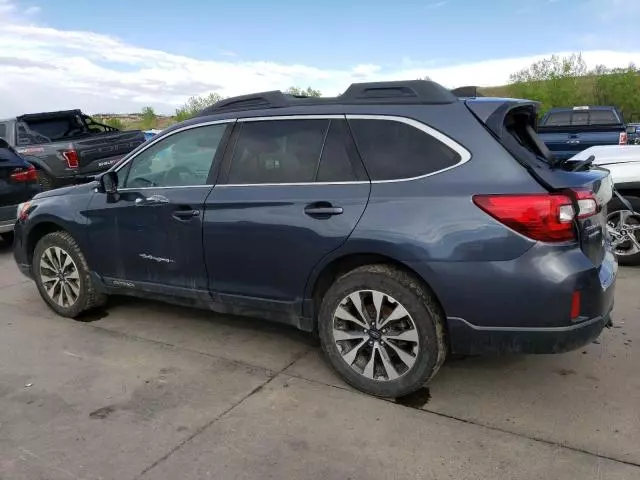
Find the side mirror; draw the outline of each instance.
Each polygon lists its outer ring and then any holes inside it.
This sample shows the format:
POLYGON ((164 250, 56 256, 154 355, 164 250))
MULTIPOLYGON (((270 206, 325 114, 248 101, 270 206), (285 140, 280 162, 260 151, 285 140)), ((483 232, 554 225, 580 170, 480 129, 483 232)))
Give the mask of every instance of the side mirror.
POLYGON ((118 177, 117 172, 113 171, 108 171, 100 176, 99 182, 101 191, 107 194, 113 194, 117 193, 118 181, 118 177))

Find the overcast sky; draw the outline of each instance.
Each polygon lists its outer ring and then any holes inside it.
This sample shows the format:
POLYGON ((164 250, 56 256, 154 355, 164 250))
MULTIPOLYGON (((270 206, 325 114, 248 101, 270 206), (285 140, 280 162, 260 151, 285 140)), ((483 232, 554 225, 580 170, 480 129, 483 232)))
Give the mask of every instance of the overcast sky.
POLYGON ((581 51, 589 65, 625 66, 632 62, 640 64, 640 44, 637 40, 638 16, 630 11, 635 2, 616 0, 447 0, 422 1, 328 0, 321 2, 239 0, 224 3, 207 0, 166 1, 0 0, 0 117, 45 110, 81 108, 89 113, 136 112, 148 104, 161 113, 171 113, 189 97, 215 91, 225 96, 296 86, 318 88, 326 95, 339 93, 354 81, 421 78, 426 75, 450 88, 465 85, 496 86, 507 82, 510 74, 554 53, 562 55, 581 51))

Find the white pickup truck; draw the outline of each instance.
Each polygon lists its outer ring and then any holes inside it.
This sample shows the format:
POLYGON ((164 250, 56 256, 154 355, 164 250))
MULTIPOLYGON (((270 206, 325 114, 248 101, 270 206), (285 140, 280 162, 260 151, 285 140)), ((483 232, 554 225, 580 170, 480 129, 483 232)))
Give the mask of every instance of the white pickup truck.
POLYGON ((608 230, 620 264, 625 265, 640 265, 640 145, 626 145, 622 146, 612 145, 591 147, 575 155, 570 161, 587 160, 592 154, 595 158, 593 164, 606 169, 610 171, 616 190, 626 199, 632 208, 632 210, 616 197, 608 204, 607 222, 608 230))

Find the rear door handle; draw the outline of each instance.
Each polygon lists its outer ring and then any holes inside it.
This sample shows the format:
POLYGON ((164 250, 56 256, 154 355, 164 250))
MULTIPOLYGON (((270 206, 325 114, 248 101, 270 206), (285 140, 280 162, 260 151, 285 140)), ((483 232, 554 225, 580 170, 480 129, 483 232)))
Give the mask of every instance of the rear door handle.
POLYGON ((200 215, 200 210, 178 210, 173 213, 173 217, 179 220, 188 220, 192 218, 197 217, 200 215))
POLYGON ((339 215, 343 213, 344 211, 342 207, 335 207, 330 205, 328 206, 321 206, 311 205, 306 207, 304 211, 306 215, 313 216, 328 216, 339 215))

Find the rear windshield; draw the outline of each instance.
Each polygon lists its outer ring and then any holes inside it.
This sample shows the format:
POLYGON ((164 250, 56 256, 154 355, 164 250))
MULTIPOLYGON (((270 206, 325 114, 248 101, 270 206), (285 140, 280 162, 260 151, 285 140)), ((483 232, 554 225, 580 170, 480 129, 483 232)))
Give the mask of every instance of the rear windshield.
POLYGON ((602 125, 620 124, 620 121, 614 111, 610 110, 580 110, 578 111, 563 111, 553 112, 548 115, 544 122, 544 126, 556 126, 560 127, 571 126, 602 125))

